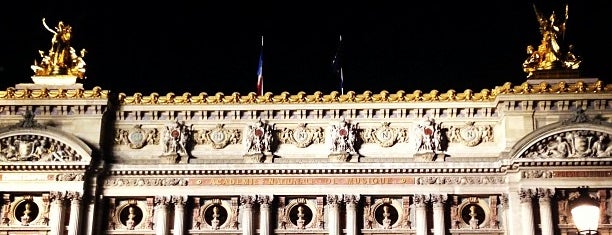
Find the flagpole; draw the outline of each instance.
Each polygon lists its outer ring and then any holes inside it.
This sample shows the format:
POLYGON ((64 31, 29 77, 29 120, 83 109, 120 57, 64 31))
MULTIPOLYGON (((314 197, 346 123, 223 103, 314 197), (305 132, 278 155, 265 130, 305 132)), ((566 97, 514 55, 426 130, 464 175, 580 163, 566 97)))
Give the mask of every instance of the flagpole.
POLYGON ((259 59, 258 63, 257 76, 257 91, 258 95, 262 96, 263 94, 263 34, 261 37, 261 45, 259 59))
MULTIPOLYGON (((261 69, 261 75, 263 78, 263 44, 264 40, 263 39, 263 34, 261 37, 261 53, 260 57, 261 69)), ((264 89, 264 82, 262 77, 261 84, 261 94, 263 97, 264 89)))
POLYGON ((340 73, 341 85, 342 83, 341 88, 341 94, 344 95, 343 79, 343 71, 341 66, 340 71, 340 73))
POLYGON ((344 95, 344 86, 343 81, 344 83, 343 75, 343 71, 341 62, 339 57, 341 56, 342 44, 342 36, 340 33, 339 37, 339 41, 335 60, 337 60, 336 62, 339 67, 340 84, 341 94, 344 95))

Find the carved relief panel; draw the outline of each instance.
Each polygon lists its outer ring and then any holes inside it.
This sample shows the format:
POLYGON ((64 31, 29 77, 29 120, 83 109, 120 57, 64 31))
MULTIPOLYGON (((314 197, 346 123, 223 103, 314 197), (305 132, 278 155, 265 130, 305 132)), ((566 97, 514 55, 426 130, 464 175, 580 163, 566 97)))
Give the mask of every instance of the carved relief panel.
POLYGON ((363 213, 364 229, 411 229, 412 224, 410 216, 411 197, 407 196, 394 198, 386 197, 380 197, 364 196, 363 213))
POLYGON ((279 197, 277 217, 278 221, 277 229, 282 230, 312 230, 325 229, 324 210, 324 197, 308 198, 295 198, 291 199, 284 197, 279 197))
POLYGON ((108 230, 153 230, 154 220, 154 198, 140 199, 129 199, 109 198, 107 202, 108 204, 108 230))
POLYGON ((195 230, 235 230, 239 229, 238 225, 239 217, 238 219, 239 197, 223 198, 210 198, 194 197, 194 205, 192 213, 192 229, 195 230))
POLYGON ((499 229, 500 227, 500 215, 498 211, 498 208, 501 204, 500 196, 496 195, 489 196, 468 196, 470 197, 453 196, 450 207, 451 229, 499 229))
POLYGON ((1 203, 2 207, 1 210, 0 225, 13 227, 30 226, 49 226, 49 217, 50 203, 49 194, 35 195, 21 195, 3 194, 2 202, 1 203))

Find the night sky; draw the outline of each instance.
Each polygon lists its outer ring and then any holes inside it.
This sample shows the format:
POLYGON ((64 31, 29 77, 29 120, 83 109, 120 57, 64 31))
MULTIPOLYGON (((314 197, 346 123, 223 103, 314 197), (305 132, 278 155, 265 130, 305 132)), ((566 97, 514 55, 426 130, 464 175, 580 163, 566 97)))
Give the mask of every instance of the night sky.
POLYGON ((479 91, 484 88, 491 89, 508 81, 518 85, 526 80, 521 65, 526 56, 525 47, 530 44, 538 46, 541 38, 532 3, 548 17, 553 9, 562 14, 565 2, 570 4, 565 42, 575 45, 575 52, 584 58, 581 69, 583 77, 596 77, 607 82, 612 76, 610 65, 612 52, 612 1, 537 1, 431 1, 427 3, 412 1, 282 1, 266 3, 251 1, 143 1, 139 4, 129 1, 100 1, 93 3, 86 1, 48 1, 37 3, 22 1, 0 8, 0 91, 20 83, 32 83, 30 66, 38 56, 38 50, 49 50, 52 34, 44 29, 40 19, 45 18, 51 28, 60 20, 73 27, 72 45, 77 51, 86 48, 87 79, 79 81, 88 89, 98 86, 116 93, 123 92, 130 95, 137 91, 147 95, 152 92, 181 94, 206 92, 210 94, 239 92, 244 95, 256 89, 260 36, 264 35, 264 90, 279 94, 284 91, 294 94, 301 90, 309 94, 320 91, 326 94, 339 88, 339 79, 333 76, 331 61, 336 51, 339 34, 343 36, 342 65, 344 73, 344 89, 361 93, 367 90, 377 93, 383 90, 412 92, 417 89, 427 92, 434 89, 444 92, 450 89, 479 91))

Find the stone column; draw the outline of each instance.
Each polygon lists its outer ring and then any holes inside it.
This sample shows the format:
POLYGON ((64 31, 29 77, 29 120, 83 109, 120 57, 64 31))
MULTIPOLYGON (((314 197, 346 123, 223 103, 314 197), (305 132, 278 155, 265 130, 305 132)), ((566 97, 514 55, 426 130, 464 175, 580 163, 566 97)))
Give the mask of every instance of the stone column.
POLYGON ((349 235, 357 235, 358 233, 357 222, 357 205, 359 201, 359 195, 344 195, 344 199, 346 210, 346 234, 349 235))
POLYGON ((423 195, 414 195, 414 203, 416 208, 415 211, 415 216, 416 224, 415 229, 416 235, 426 235, 428 234, 427 229, 427 221, 426 206, 427 196, 423 195))
POLYGON ((520 219, 521 217, 522 230, 521 235, 534 235, 534 225, 532 201, 532 197, 534 196, 534 191, 530 189, 521 189, 519 193, 521 204, 521 212, 520 219))
POLYGON ((255 202, 256 202, 256 198, 255 196, 247 195, 241 195, 240 199, 242 206, 242 212, 239 214, 242 214, 242 234, 245 235, 254 235, 253 217, 253 213, 252 208, 255 202))
POLYGON ((170 201, 170 198, 165 196, 156 196, 155 199, 155 210, 154 208, 155 217, 154 215, 155 221, 155 234, 158 235, 168 235, 169 233, 167 216, 168 212, 167 208, 170 201))
POLYGON ((551 203, 551 198, 554 194, 554 189, 540 188, 537 190, 539 201, 541 228, 541 235, 554 235, 553 226, 552 214, 551 203))
POLYGON ((339 205, 341 201, 341 197, 337 195, 327 195, 327 200, 329 212, 327 225, 328 223, 328 234, 331 235, 340 235, 340 224, 339 205))
POLYGON ((272 203, 273 199, 273 196, 267 195, 260 195, 257 197, 257 201, 260 205, 259 222, 259 235, 270 235, 270 228, 271 230, 270 221, 270 207, 272 203))
POLYGON ((49 224, 50 228, 50 235, 64 235, 65 226, 64 225, 64 217, 65 213, 64 200, 66 196, 66 192, 53 191, 55 192, 50 192, 50 199, 52 200, 50 208, 50 214, 49 218, 50 220, 49 224))
POLYGON ((506 231, 508 231, 509 227, 509 218, 508 220, 509 212, 509 202, 508 195, 506 194, 502 194, 500 197, 500 201, 502 212, 501 216, 502 222, 502 228, 506 231))
POLYGON ((79 235, 80 233, 80 224, 81 218, 80 214, 82 198, 82 194, 78 192, 68 192, 67 198, 71 200, 70 209, 69 226, 68 231, 68 235, 79 235))
POLYGON ((184 208, 186 203, 187 197, 188 196, 183 196, 177 195, 179 196, 172 196, 172 202, 174 205, 174 218, 173 231, 173 235, 183 235, 184 233, 184 223, 185 215, 184 208))
POLYGON ((444 206, 446 202, 447 198, 447 195, 443 194, 434 194, 436 195, 431 195, 431 199, 433 210, 433 218, 434 222, 433 227, 434 231, 434 235, 445 235, 445 230, 446 230, 445 226, 444 217, 444 206))

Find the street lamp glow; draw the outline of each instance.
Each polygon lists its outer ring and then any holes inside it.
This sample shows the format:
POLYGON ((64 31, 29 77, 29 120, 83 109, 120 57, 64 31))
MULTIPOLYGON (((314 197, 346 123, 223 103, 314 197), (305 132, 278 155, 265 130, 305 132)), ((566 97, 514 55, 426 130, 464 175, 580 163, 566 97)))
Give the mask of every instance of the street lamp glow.
POLYGON ((595 199, 591 197, 589 193, 587 188, 581 187, 579 190, 579 197, 571 201, 571 213, 573 218, 574 224, 578 230, 579 234, 597 234, 597 231, 599 223, 600 212, 599 207, 595 199))

